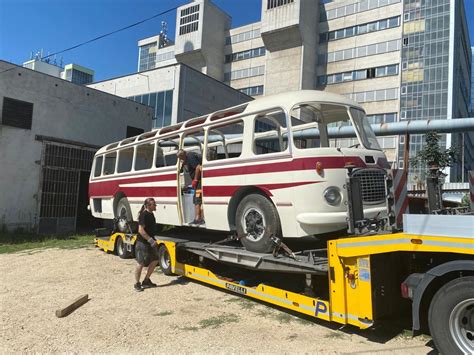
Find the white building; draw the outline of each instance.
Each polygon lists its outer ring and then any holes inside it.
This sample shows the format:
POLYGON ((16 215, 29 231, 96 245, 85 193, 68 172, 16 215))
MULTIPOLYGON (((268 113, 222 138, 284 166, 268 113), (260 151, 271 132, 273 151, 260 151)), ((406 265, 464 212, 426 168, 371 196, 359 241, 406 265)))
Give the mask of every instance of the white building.
MULTIPOLYGON (((261 0, 261 21, 232 29, 230 17, 209 0, 197 0, 177 8, 175 43, 165 47, 158 35, 139 41, 139 71, 162 67, 177 62, 186 64, 251 96, 277 93, 300 89, 320 89, 345 95, 361 103, 372 123, 391 122, 407 119, 446 119, 468 117, 471 51, 463 0, 261 0)), ((406 142, 394 136, 379 139, 390 161, 397 167, 404 168, 403 153, 406 142)), ((447 134, 444 139, 445 145, 463 144, 467 155, 474 156, 474 135, 447 134)), ((458 180, 470 169, 474 169, 474 161, 452 169, 451 180, 458 180)), ((423 135, 412 135, 410 143, 410 156, 423 147, 423 135)))
POLYGON ((88 182, 94 154, 97 149, 105 144, 150 130, 153 113, 151 108, 128 100, 63 80, 59 78, 8 63, 0 60, 0 229, 14 230, 19 229, 37 231, 43 233, 68 232, 83 228, 90 229, 94 223, 86 207, 88 203, 88 182))

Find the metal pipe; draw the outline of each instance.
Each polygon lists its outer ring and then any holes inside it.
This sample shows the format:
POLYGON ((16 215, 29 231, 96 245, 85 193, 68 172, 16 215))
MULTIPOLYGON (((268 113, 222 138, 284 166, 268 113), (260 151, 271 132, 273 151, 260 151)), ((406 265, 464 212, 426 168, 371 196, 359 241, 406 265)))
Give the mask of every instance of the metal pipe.
MULTIPOLYGON (((460 119, 438 120, 408 120, 392 123, 372 124, 371 126, 376 136, 386 136, 410 134, 421 134, 436 130, 439 133, 450 133, 470 131, 474 131, 474 118, 458 118, 460 119)), ((335 138, 348 138, 355 137, 355 133, 352 126, 345 126, 336 128, 332 127, 328 128, 328 135, 335 138)))

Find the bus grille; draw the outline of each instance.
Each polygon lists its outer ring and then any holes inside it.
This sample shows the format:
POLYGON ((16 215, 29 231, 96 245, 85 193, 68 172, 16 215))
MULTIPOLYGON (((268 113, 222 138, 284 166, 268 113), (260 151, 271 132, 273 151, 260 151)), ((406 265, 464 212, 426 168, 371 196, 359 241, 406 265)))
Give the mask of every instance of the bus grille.
POLYGON ((354 173, 354 177, 358 177, 360 179, 362 194, 362 199, 364 204, 377 204, 384 203, 386 198, 385 177, 386 173, 382 170, 376 169, 364 169, 354 173))

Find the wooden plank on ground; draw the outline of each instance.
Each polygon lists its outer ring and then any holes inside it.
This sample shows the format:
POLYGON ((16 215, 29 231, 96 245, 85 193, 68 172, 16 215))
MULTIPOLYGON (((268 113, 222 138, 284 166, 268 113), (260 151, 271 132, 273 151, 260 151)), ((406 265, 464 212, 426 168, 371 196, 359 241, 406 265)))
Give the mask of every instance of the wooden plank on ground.
POLYGON ((86 294, 82 296, 73 301, 71 304, 64 308, 56 310, 56 316, 59 318, 64 317, 68 315, 76 309, 83 305, 84 304, 89 300, 88 298, 88 294, 86 294))

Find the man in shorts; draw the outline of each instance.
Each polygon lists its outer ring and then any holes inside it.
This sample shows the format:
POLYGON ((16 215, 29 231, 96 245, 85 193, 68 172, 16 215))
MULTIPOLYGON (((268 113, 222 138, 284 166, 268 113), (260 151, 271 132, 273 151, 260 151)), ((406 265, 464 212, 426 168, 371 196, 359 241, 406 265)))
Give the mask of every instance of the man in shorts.
POLYGON ((135 270, 135 279, 134 290, 140 292, 144 290, 144 288, 156 287, 157 285, 150 280, 150 277, 158 263, 158 246, 154 238, 156 227, 156 221, 153 213, 156 209, 156 201, 152 198, 147 198, 144 203, 139 213, 138 222, 139 226, 135 248, 135 256, 138 264, 135 270), (147 272, 143 282, 140 283, 141 274, 144 267, 147 267, 147 272))
POLYGON ((202 188, 201 184, 202 162, 202 156, 200 153, 191 151, 192 152, 187 152, 181 148, 177 153, 178 159, 183 162, 183 167, 185 167, 189 174, 192 179, 192 186, 194 190, 193 202, 195 206, 195 217, 193 222, 190 223, 193 225, 201 225, 205 224, 203 216, 202 207, 202 188))

